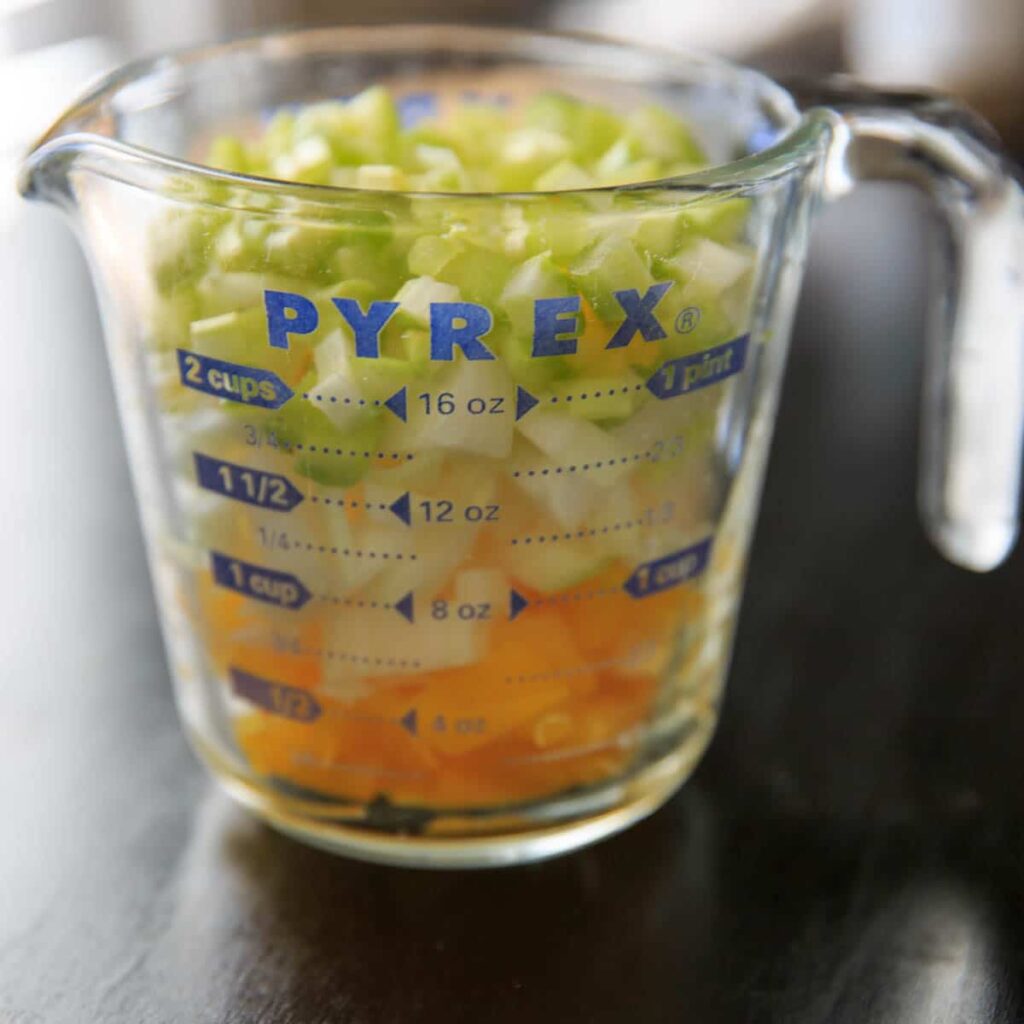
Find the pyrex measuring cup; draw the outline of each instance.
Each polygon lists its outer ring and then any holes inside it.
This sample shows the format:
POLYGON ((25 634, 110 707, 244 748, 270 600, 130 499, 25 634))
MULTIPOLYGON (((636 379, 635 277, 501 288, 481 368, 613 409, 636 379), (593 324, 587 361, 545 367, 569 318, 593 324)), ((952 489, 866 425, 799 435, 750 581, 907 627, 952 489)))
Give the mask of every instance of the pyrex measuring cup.
POLYGON ((610 834, 659 806, 690 773, 713 733, 814 203, 866 177, 911 177, 930 191, 952 228, 945 286, 933 329, 924 402, 921 506, 928 533, 951 560, 980 571, 1000 563, 1015 541, 1022 427, 1021 193, 976 122, 944 102, 832 90, 803 114, 790 93, 757 74, 705 58, 569 37, 424 26, 308 32, 204 49, 134 65, 108 79, 60 119, 25 162, 23 192, 61 205, 79 226, 94 269, 181 714, 195 749, 235 796, 283 830, 353 856, 418 865, 497 864, 549 856, 610 834), (354 94, 376 82, 391 88, 406 119, 451 105, 498 104, 515 109, 550 89, 608 105, 631 116, 647 146, 667 128, 639 111, 652 99, 694 125, 715 167, 640 185, 531 194, 413 194, 254 178, 192 163, 218 133, 256 131, 275 111, 354 94))

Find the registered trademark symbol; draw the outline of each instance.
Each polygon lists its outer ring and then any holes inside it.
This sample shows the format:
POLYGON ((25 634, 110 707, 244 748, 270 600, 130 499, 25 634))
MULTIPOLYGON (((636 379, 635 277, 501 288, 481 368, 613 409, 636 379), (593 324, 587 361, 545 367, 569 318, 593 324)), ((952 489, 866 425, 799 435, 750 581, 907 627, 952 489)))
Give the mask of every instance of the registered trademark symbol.
POLYGON ((692 332, 699 324, 701 317, 701 311, 699 307, 693 306, 689 306, 680 311, 675 320, 675 329, 678 334, 686 334, 692 332))

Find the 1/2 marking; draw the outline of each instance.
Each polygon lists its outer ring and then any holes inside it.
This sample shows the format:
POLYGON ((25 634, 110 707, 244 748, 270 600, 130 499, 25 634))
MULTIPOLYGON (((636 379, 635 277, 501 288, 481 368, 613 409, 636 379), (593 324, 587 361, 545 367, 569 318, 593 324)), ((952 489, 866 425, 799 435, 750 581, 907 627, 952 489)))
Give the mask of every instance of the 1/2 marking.
POLYGON ((314 696, 304 690, 285 684, 268 680, 232 666, 228 669, 231 676, 233 693, 238 696, 274 715, 305 723, 314 722, 322 713, 322 708, 314 696))

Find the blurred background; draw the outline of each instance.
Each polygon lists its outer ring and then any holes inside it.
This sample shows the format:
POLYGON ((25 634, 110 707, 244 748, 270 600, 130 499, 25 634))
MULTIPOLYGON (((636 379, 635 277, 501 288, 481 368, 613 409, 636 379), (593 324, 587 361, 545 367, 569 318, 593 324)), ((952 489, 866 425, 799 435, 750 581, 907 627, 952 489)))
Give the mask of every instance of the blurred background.
POLYGON ((19 96, 5 117, 3 149, 20 149, 89 77, 138 55, 281 26, 332 24, 354 21, 463 20, 542 25, 611 34, 706 49, 777 72, 847 69, 877 83, 927 85, 952 91, 969 99, 1019 145, 1021 140, 1021 99, 1024 92, 1024 4, 1017 0, 715 0, 674 0, 393 0, 358 5, 340 0, 178 0, 173 5, 154 0, 0 0, 0 79, 5 97, 19 96))

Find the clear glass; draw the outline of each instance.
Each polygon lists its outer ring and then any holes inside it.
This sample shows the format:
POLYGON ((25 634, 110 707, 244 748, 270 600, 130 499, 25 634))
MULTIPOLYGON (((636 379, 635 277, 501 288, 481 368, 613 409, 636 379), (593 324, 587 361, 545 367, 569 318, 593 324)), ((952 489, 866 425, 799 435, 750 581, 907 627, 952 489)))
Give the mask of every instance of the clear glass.
MULTIPOLYGON (((312 31, 190 52, 126 68, 68 111, 25 161, 23 192, 64 206, 78 227, 93 266, 182 721, 199 756, 236 797, 283 831, 351 856, 427 867, 504 864, 550 856, 596 840, 655 810, 691 773, 714 731, 815 199, 898 163, 923 165, 916 140, 931 130, 936 144, 925 173, 962 231, 953 250, 965 254, 974 231, 1003 242, 997 256, 957 275, 962 302, 942 319, 926 418, 925 505, 933 535, 959 562, 983 569, 1002 559, 1016 535, 1022 375, 992 394, 992 360, 976 322, 1020 314, 1020 282, 1006 277, 1021 237, 1020 193, 983 140, 862 97, 845 107, 834 97, 802 116, 791 94, 757 74, 706 58, 563 36, 422 26, 312 31), (653 99, 695 125, 714 169, 631 186, 540 194, 406 194, 264 180, 213 170, 197 162, 218 132, 255 132, 274 111, 351 94, 381 82, 396 92, 406 116, 440 105, 494 103, 514 108, 552 88, 628 112, 653 99), (886 135, 888 166, 867 145, 886 135)), ((1003 369, 1021 354, 1004 343, 994 358, 1003 369)))

